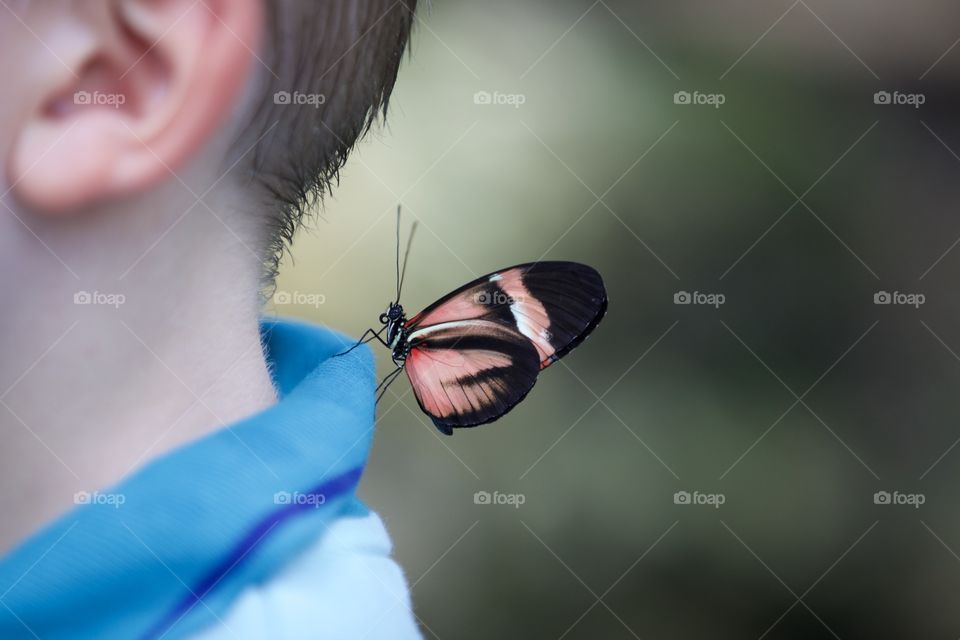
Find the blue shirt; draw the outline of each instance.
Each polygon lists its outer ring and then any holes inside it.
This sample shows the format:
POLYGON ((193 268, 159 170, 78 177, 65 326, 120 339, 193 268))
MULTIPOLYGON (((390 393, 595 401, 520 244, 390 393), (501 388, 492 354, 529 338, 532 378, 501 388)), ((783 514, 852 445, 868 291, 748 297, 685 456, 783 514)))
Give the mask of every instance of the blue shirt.
POLYGON ((80 497, 81 504, 0 558, 0 638, 141 638, 226 637, 257 637, 253 621, 288 631, 292 638, 334 637, 419 638, 402 575, 389 557, 389 542, 379 520, 354 495, 373 439, 375 371, 371 354, 366 346, 332 359, 351 341, 333 333, 299 323, 271 320, 262 323, 263 339, 279 401, 268 409, 158 458, 110 489, 80 497), (326 606, 330 620, 316 616, 326 606))

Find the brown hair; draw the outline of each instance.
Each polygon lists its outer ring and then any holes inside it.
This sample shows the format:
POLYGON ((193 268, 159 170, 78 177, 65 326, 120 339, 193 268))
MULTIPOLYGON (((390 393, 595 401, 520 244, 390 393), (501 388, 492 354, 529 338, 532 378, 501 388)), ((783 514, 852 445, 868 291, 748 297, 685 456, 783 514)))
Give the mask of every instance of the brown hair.
POLYGON ((265 262, 271 277, 275 272, 278 260, 302 222, 304 215, 316 206, 334 184, 351 148, 385 112, 412 29, 417 0, 265 0, 267 27, 266 89, 250 120, 249 128, 241 140, 247 147, 257 140, 247 163, 251 178, 265 193, 270 242, 265 262))

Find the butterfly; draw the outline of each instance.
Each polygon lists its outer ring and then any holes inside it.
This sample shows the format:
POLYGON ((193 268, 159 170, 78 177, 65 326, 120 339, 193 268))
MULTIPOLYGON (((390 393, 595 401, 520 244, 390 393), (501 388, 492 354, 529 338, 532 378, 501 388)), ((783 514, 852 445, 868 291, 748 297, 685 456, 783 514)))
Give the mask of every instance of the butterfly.
POLYGON ((497 420, 522 401, 535 385, 540 372, 573 350, 596 328, 607 310, 607 296, 602 278, 594 268, 576 262, 546 261, 521 264, 486 274, 449 293, 409 319, 399 301, 409 250, 408 244, 401 273, 399 254, 399 212, 398 208, 397 275, 396 298, 379 317, 380 330, 368 329, 353 348, 375 338, 390 350, 395 369, 379 384, 380 397, 402 371, 406 371, 419 406, 431 419, 441 433, 451 436, 455 428, 473 427, 497 420))

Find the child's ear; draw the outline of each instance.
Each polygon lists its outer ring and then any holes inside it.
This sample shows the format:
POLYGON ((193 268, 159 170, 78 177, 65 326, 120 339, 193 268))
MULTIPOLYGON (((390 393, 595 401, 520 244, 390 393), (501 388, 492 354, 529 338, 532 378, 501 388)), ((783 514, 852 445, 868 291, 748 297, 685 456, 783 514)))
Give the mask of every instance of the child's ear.
POLYGON ((14 193, 26 206, 52 214, 65 214, 90 204, 140 191, 162 180, 175 179, 170 171, 176 171, 230 116, 244 86, 262 29, 262 0, 105 0, 73 3, 71 11, 46 12, 42 32, 46 50, 39 50, 30 66, 35 93, 19 127, 7 162, 14 193))

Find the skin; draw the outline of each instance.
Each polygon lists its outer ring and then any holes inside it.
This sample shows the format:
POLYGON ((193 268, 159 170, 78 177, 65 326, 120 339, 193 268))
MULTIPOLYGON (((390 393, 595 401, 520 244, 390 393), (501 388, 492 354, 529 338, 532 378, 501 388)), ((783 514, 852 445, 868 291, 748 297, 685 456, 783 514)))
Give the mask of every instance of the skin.
POLYGON ((0 431, 3 443, 0 476, 0 551, 4 551, 45 523, 73 506, 73 493, 107 487, 162 453, 270 405, 276 400, 258 339, 259 289, 266 235, 258 224, 255 203, 225 160, 264 68, 254 59, 264 24, 259 0, 207 0, 196 5, 185 0, 19 0, 0 10, 0 82, 5 89, 0 111, 0 285, 5 303, 0 323, 0 431), (124 96, 123 105, 79 104, 72 99, 77 90, 124 96), (100 292, 99 304, 75 304, 77 292, 100 292))

